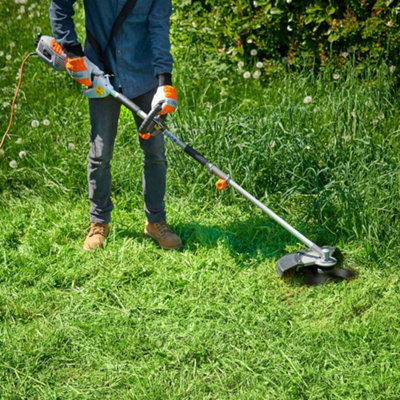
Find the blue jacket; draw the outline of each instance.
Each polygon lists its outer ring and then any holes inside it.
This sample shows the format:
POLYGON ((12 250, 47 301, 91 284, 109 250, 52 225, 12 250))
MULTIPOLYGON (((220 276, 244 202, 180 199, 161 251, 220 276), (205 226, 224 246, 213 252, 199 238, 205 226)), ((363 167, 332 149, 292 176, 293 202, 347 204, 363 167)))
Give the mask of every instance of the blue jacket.
MULTIPOLYGON (((172 10, 171 0, 137 0, 135 7, 125 20, 113 39, 105 54, 108 62, 115 76, 111 81, 116 89, 120 88, 127 97, 132 98, 143 94, 157 86, 158 82, 157 76, 161 74, 171 74, 173 61, 170 51, 169 31, 170 25, 169 21, 172 10)), ((127 0, 84 0, 85 18, 86 27, 97 40, 103 50, 107 42, 114 22, 127 0)), ((53 34, 57 42, 64 48, 79 43, 75 29, 73 18, 74 14, 73 5, 77 0, 52 0, 49 12, 53 34)), ((84 48, 85 55, 103 70, 104 68, 91 44, 86 38, 84 48)))

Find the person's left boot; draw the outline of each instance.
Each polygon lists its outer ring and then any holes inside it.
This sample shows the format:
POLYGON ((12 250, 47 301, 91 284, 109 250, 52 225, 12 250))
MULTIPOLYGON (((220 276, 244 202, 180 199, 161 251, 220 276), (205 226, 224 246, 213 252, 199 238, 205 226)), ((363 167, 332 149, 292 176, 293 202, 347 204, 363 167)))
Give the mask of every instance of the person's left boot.
POLYGON ((164 249, 178 249, 181 247, 182 243, 181 239, 177 236, 165 221, 155 223, 151 223, 146 220, 144 231, 145 235, 152 238, 158 242, 160 246, 164 249))

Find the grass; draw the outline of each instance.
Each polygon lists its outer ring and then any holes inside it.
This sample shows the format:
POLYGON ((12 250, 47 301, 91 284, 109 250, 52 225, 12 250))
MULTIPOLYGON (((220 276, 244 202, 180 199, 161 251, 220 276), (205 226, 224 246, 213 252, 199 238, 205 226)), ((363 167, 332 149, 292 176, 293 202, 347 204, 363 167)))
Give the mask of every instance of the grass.
MULTIPOLYGON (((279 257, 301 247, 297 241, 231 189, 218 193, 213 186, 215 179, 171 143, 167 143, 169 164, 167 203, 168 218, 185 243, 179 252, 166 252, 144 237, 141 186, 141 157, 130 113, 123 110, 113 163, 114 209, 110 235, 105 250, 87 253, 81 250, 88 225, 86 170, 88 120, 87 105, 75 84, 64 75, 50 70, 37 59, 29 59, 13 127, 0 160, 0 399, 13 399, 297 399, 371 399, 394 400, 400 398, 398 237, 399 177, 399 96, 387 67, 359 69, 350 64, 341 71, 339 80, 332 79, 333 66, 317 75, 306 71, 294 72, 283 70, 267 82, 243 81, 240 75, 215 76, 215 72, 189 63, 188 59, 177 60, 174 78, 180 94, 180 108, 167 122, 172 130, 318 244, 338 245, 345 255, 345 265, 357 271, 357 278, 347 282, 332 282, 312 288, 291 280, 279 280, 274 268, 279 257), (37 128, 30 127, 32 119, 41 122, 37 128), (312 103, 304 104, 304 96, 312 96, 312 103), (18 168, 9 167, 10 160, 17 160, 18 168), (18 157, 21 149, 28 152, 25 158, 18 157)), ((0 15, 11 15, 1 35, 0 79, 4 101, 0 124, 7 127, 10 103, 16 85, 15 74, 23 55, 30 51, 36 25, 40 23, 44 33, 49 33, 45 3, 35 6, 37 21, 30 20, 27 14, 16 24, 20 4, 1 4, 0 15)))

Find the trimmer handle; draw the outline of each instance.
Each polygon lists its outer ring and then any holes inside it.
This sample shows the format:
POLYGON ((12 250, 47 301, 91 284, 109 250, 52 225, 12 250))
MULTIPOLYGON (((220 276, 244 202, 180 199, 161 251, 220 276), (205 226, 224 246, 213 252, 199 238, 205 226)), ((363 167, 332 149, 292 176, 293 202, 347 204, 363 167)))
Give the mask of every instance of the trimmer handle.
POLYGON ((160 133, 156 122, 162 122, 162 117, 158 114, 162 108, 162 101, 158 102, 152 110, 147 114, 147 117, 143 121, 138 130, 139 131, 139 135, 142 139, 147 140, 152 136, 156 136, 160 133))

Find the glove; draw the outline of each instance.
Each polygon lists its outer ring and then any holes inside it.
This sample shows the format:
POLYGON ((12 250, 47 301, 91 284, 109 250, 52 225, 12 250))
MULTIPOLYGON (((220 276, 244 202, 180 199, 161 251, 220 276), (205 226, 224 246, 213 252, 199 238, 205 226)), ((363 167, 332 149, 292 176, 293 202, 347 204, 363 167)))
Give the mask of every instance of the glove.
POLYGON ((81 57, 71 58, 69 56, 67 59, 66 68, 70 76, 75 80, 81 84, 91 87, 92 85, 92 77, 102 75, 105 73, 101 70, 85 56, 81 57))
POLYGON ((176 88, 170 85, 163 85, 159 86, 152 100, 152 109, 161 101, 162 110, 158 114, 163 115, 174 111, 178 104, 178 99, 177 95, 176 88))

